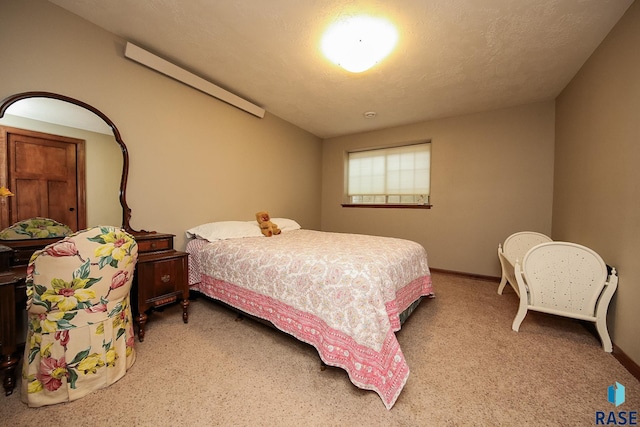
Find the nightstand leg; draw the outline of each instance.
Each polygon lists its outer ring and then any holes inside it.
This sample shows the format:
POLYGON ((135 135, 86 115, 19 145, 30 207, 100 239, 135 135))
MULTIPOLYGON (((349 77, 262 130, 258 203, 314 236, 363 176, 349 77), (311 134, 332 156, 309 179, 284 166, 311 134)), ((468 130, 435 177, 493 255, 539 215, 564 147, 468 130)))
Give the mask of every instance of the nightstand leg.
POLYGON ((188 323, 188 316, 189 318, 188 311, 188 307, 190 303, 191 302, 187 299, 184 299, 182 303, 183 309, 183 321, 184 323, 188 323))
POLYGON ((147 317, 146 313, 142 312, 144 313, 140 313, 136 320, 137 320, 138 325, 139 329, 138 334, 139 341, 142 342, 144 341, 145 331, 145 326, 147 321, 147 317))
POLYGON ((2 360, 0 360, 0 371, 4 371, 4 376, 3 385, 5 392, 5 396, 11 395, 16 385, 16 368, 19 358, 15 357, 12 355, 5 355, 7 356, 2 356, 2 360))

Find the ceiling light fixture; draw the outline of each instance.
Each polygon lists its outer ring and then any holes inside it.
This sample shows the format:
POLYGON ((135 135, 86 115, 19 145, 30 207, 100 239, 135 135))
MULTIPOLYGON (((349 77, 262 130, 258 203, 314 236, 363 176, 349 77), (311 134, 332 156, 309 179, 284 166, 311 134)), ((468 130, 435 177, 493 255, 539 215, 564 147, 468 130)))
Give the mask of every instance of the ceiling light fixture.
POLYGON ((396 29, 388 20, 366 16, 357 16, 342 19, 333 24, 325 33, 321 42, 321 50, 328 59, 346 70, 355 73, 360 73, 372 67, 391 53, 398 40, 398 34, 396 29))
POLYGON ((364 117, 368 119, 371 119, 376 117, 377 115, 377 113, 372 111, 368 111, 368 112, 363 113, 364 117))

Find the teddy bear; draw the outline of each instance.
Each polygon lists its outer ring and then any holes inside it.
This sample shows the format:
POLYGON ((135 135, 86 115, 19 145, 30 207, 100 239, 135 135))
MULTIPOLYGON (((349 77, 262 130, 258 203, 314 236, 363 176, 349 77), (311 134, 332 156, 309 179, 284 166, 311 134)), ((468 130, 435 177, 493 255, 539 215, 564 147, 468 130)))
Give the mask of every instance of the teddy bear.
POLYGON ((260 212, 256 213, 256 219, 263 235, 270 237, 273 235, 277 235, 281 233, 281 231, 275 223, 271 222, 270 218, 269 213, 265 211, 260 212))

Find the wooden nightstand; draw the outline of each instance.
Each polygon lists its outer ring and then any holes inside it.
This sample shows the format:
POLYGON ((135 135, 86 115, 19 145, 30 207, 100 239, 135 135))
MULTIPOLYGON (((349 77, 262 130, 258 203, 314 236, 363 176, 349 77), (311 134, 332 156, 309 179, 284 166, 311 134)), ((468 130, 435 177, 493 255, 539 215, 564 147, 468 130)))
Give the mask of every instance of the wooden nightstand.
POLYGON ((156 308, 182 300, 184 323, 188 323, 189 290, 188 281, 188 253, 173 250, 173 241, 174 235, 158 233, 142 233, 134 235, 138 244, 139 253, 131 295, 134 317, 138 327, 138 337, 141 342, 144 340, 147 317, 147 313, 156 308))

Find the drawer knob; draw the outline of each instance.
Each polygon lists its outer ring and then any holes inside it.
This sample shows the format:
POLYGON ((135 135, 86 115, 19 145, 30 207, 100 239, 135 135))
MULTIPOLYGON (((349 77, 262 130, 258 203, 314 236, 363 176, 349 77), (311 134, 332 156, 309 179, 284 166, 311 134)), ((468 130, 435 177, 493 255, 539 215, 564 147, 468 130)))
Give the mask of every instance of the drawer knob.
POLYGON ((164 275, 161 277, 161 281, 164 283, 168 283, 170 281, 171 277, 170 275, 164 275))
POLYGON ((151 248, 154 249, 156 248, 156 243, 154 242, 152 243, 151 244, 151 248))

